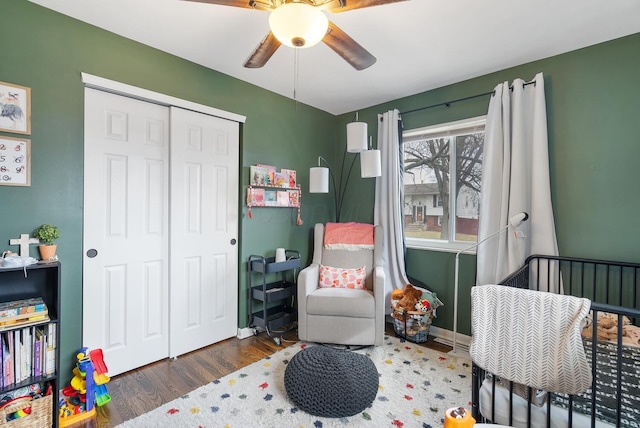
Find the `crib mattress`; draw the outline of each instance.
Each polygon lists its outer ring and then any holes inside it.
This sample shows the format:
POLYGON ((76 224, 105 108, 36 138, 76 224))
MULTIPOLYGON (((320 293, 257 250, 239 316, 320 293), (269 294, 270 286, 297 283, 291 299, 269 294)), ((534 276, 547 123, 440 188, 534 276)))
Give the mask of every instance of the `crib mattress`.
MULTIPOLYGON (((615 426, 617 407, 617 344, 599 341, 597 345, 596 382, 596 426, 601 427, 615 426)), ((621 427, 640 428, 640 408, 637 401, 640 396, 640 348, 636 347, 622 346, 621 393, 621 427)), ((496 385, 495 419, 491 417, 492 380, 488 379, 483 382, 480 392, 480 412, 486 417, 494 422, 507 424, 509 420, 509 389, 496 385)), ((592 391, 588 390, 584 393, 573 396, 572 427, 589 427, 591 423, 591 399, 592 391)), ((568 427, 569 411, 568 412, 569 397, 563 394, 551 394, 551 427, 556 428, 568 427)), ((513 393, 513 414, 514 426, 527 426, 527 400, 513 393)), ((541 406, 531 405, 532 419, 532 426, 546 426, 548 406, 545 404, 541 406)), ((591 363, 593 345, 591 339, 583 339, 586 355, 591 363)))

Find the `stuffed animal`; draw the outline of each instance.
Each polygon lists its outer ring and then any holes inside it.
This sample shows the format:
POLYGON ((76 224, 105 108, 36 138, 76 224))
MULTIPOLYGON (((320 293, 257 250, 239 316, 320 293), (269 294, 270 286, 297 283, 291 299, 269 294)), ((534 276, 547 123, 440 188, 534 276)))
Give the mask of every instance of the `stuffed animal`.
POLYGON ((392 306, 396 306, 401 299, 403 298, 404 294, 404 290, 400 289, 394 289, 391 294, 390 298, 392 306))
POLYGON ((421 298, 423 291, 414 287, 410 284, 407 284, 404 289, 403 296, 398 302, 396 307, 405 311, 414 311, 416 303, 421 298))
MULTIPOLYGON (((597 317, 597 340, 617 341, 618 333, 618 315, 605 312, 598 312, 597 317)), ((627 316, 622 316, 622 343, 626 345, 640 346, 640 327, 633 325, 627 316)), ((591 312, 585 319, 582 335, 586 337, 592 337, 592 329, 593 315, 591 312)))

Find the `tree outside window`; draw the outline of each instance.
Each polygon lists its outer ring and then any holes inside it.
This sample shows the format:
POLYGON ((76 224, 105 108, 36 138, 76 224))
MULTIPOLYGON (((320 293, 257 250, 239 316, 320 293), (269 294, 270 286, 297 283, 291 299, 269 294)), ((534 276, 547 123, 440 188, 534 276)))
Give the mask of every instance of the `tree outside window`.
POLYGON ((405 237, 415 241, 472 242, 477 241, 477 235, 484 138, 484 129, 485 117, 424 128, 403 132, 404 172, 404 207, 405 237))

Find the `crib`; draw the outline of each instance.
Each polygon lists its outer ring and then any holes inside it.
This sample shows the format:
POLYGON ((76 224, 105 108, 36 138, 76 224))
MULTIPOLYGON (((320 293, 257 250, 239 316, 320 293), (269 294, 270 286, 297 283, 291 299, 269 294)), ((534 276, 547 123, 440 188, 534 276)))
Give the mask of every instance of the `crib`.
POLYGON ((535 255, 528 258, 520 269, 502 281, 500 285, 543 291, 540 285, 555 282, 561 283, 565 294, 587 298, 592 301, 590 314, 587 318, 582 334, 584 349, 591 368, 593 381, 591 388, 583 393, 575 395, 558 394, 538 390, 501 379, 473 364, 472 371, 472 414, 478 423, 490 423, 521 427, 633 427, 640 428, 640 264, 564 257, 535 255))

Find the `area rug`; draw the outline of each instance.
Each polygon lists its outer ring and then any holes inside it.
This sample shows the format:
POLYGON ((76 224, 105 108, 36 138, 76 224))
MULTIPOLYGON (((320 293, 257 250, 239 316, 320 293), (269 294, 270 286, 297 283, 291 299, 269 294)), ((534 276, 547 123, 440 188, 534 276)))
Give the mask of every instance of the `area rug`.
POLYGON ((147 427, 240 428, 251 427, 286 428, 365 427, 428 428, 442 427, 445 412, 448 408, 462 406, 470 409, 471 389, 471 364, 469 360, 433 350, 387 335, 383 346, 369 347, 354 351, 368 356, 374 362, 379 374, 379 385, 376 398, 370 406, 360 413, 350 417, 340 418, 322 418, 311 415, 297 408, 287 396, 284 384, 284 372, 287 364, 296 353, 308 346, 324 346, 300 342, 198 389, 143 415, 119 425, 118 428, 147 427))

